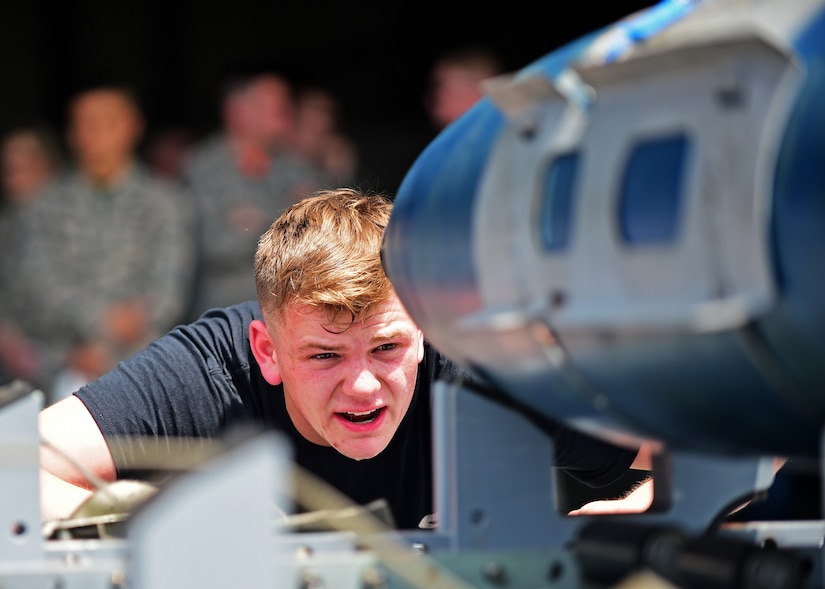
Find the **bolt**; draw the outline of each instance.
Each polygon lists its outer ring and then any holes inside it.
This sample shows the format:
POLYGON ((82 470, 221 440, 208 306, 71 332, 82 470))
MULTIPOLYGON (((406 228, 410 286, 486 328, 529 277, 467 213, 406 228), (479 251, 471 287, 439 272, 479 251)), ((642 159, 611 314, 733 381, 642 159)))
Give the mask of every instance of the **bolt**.
POLYGON ((491 582, 500 585, 506 584, 506 573, 504 567, 499 563, 495 561, 490 561, 485 564, 482 570, 484 576, 491 582))

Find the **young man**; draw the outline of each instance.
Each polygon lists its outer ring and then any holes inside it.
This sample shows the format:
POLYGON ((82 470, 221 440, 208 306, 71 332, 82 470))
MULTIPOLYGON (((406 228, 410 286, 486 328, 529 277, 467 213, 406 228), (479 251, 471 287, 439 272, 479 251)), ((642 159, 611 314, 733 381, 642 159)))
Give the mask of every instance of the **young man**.
MULTIPOLYGON (((399 529, 415 528, 423 517, 432 513, 431 430, 430 394, 436 379, 471 378, 430 346, 401 303, 382 269, 380 254, 382 235, 391 213, 392 202, 382 196, 341 189, 316 193, 289 208, 261 237, 255 260, 255 276, 259 301, 209 311, 193 324, 178 327, 108 374, 80 389, 74 396, 42 411, 40 423, 42 437, 106 481, 132 476, 142 446, 125 447, 111 443, 125 436, 218 438, 240 424, 253 424, 282 431, 292 444, 296 464, 323 479, 360 505, 385 498, 399 529)), ((637 454, 603 444, 559 426, 557 441, 565 464, 583 479, 606 483, 625 473, 637 454)), ((88 480, 65 460, 46 448, 42 453, 43 517, 68 516, 90 493, 88 480)))

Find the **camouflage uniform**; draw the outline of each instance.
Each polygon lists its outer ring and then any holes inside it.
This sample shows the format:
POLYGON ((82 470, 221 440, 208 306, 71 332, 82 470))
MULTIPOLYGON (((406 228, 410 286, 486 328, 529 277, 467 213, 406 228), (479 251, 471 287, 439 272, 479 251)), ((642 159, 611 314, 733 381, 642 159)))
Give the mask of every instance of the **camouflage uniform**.
POLYGON ((19 315, 22 303, 17 281, 19 269, 19 261, 21 253, 21 221, 25 205, 19 205, 0 203, 0 321, 15 321, 19 315))
MULTIPOLYGON (((134 163, 126 176, 115 186, 97 187, 77 171, 69 171, 50 183, 27 211, 26 220, 25 277, 30 315, 29 322, 34 335, 57 346, 68 346, 74 342, 100 339, 106 331, 101 313, 112 303, 126 299, 141 297, 148 301, 152 331, 142 345, 163 334, 182 320, 191 295, 195 250, 192 202, 186 193, 151 174, 140 164, 134 163)), ((119 360, 133 353, 135 349, 113 350, 119 360)))
POLYGON ((16 379, 22 379, 39 388, 45 388, 50 382, 62 359, 61 355, 53 352, 45 343, 29 337, 30 326, 26 321, 33 315, 30 305, 26 299, 24 280, 26 273, 22 264, 24 231, 23 224, 25 210, 31 203, 22 204, 8 203, 0 206, 0 345, 17 360, 12 364, 6 364, 7 357, 0 351, 0 385, 16 379))

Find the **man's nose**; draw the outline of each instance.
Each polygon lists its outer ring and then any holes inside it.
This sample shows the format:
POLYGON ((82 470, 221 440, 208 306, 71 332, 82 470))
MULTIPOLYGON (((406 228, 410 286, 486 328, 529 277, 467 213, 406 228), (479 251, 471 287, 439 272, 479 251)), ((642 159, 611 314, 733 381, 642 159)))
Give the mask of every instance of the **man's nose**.
POLYGON ((350 385, 347 392, 351 395, 356 396, 367 396, 375 393, 380 390, 381 386, 379 379, 373 370, 366 366, 362 365, 355 370, 351 379, 349 379, 350 385))

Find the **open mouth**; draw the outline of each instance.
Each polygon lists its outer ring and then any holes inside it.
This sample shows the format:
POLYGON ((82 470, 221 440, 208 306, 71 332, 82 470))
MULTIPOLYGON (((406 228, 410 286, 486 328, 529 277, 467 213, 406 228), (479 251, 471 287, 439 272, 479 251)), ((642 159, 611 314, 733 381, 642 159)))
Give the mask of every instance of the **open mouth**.
POLYGON ((359 412, 342 412, 337 414, 351 422, 360 424, 373 422, 385 408, 380 408, 371 411, 359 412))

